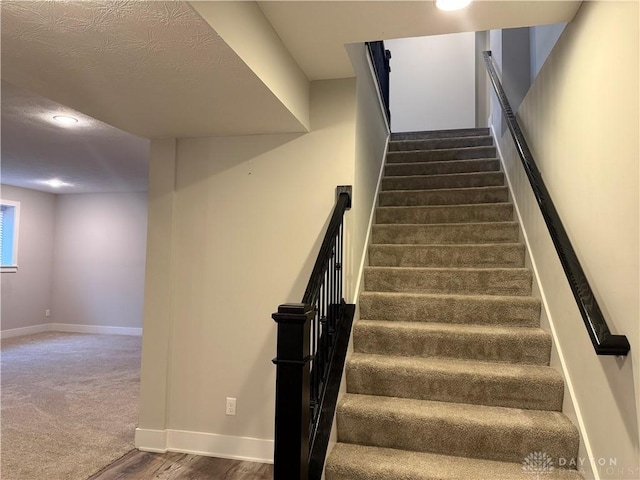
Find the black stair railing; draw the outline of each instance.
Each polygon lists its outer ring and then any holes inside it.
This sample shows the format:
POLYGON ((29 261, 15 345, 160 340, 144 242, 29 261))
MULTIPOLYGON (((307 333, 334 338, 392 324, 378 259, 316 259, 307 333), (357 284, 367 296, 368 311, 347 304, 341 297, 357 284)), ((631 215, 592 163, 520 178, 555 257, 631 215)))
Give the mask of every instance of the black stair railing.
POLYGON ((514 113, 510 105, 498 75, 492 61, 491 51, 484 51, 483 56, 490 79, 500 104, 520 158, 555 247, 593 346, 598 355, 627 355, 630 349, 630 345, 626 336, 612 334, 602 313, 553 202, 530 150, 514 113))
POLYGON ((344 232, 344 214, 351 206, 351 187, 338 187, 336 204, 301 303, 280 305, 272 317, 277 323, 277 357, 272 361, 277 365, 276 378, 275 439, 274 460, 274 480, 320 480, 324 464, 355 307, 345 303, 343 296, 344 260, 343 240, 344 232))
POLYGON ((366 42, 375 73, 379 89, 383 103, 388 123, 390 124, 390 109, 389 105, 390 93, 390 74, 391 70, 390 66, 391 52, 385 49, 384 42, 382 41, 375 41, 373 42, 366 42))

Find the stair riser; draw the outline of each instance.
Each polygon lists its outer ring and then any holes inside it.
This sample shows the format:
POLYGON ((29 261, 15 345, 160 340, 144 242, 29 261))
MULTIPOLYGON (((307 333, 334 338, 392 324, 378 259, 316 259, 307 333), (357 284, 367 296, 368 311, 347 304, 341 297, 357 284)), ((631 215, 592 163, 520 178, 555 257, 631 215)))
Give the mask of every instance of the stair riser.
POLYGON ((503 204, 486 204, 455 206, 409 207, 381 207, 376 210, 376 224, 400 224, 463 223, 513 221, 513 208, 511 204, 505 203, 503 204))
POLYGON ((470 173, 447 175, 419 176, 397 177, 386 177, 382 179, 381 191, 402 190, 426 190, 449 189, 500 186, 504 185, 504 176, 502 172, 488 172, 484 173, 470 173))
POLYGON ((442 294, 501 295, 524 296, 531 294, 532 286, 532 277, 530 271, 523 269, 489 269, 467 270, 458 268, 437 270, 407 269, 399 268, 395 269, 385 268, 367 267, 364 272, 365 290, 383 292, 409 292, 442 294))
POLYGON ((347 364, 347 387, 349 393, 460 403, 495 406, 536 410, 561 411, 564 389, 561 376, 552 375, 525 375, 516 376, 476 374, 472 371, 462 372, 439 369, 425 370, 411 367, 378 365, 352 361, 347 364))
POLYGON ((369 262, 371 266, 412 267, 483 267, 496 268, 523 267, 525 255, 524 244, 504 244, 502 245, 424 245, 371 245, 369 249, 369 262))
POLYGON ((476 147, 449 149, 425 150, 419 150, 404 152, 389 152, 387 155, 387 163, 401 163, 426 162, 471 159, 496 158, 496 147, 482 146, 484 147, 476 147))
POLYGON ((538 299, 528 298, 510 297, 506 300, 500 297, 427 297, 411 295, 387 294, 373 294, 365 292, 360 296, 360 319, 397 321, 497 325, 505 325, 530 327, 539 326, 540 305, 538 299))
POLYGON ((410 140, 397 140, 389 142, 389 151, 431 150, 434 149, 444 149, 459 148, 479 146, 493 146, 493 137, 488 136, 474 136, 434 139, 410 140))
POLYGON ((465 189, 408 191, 384 191, 379 193, 379 204, 381 207, 388 206, 415 206, 448 205, 484 204, 489 203, 505 203, 509 200, 507 187, 500 186, 490 187, 465 189))
POLYGON ((385 325, 390 322, 360 322, 354 328, 353 339, 355 352, 382 355, 452 358, 467 360, 491 361, 537 365, 548 365, 551 351, 551 337, 545 333, 500 334, 483 333, 479 335, 472 332, 460 333, 443 332, 406 328, 399 326, 385 325), (372 323, 380 324, 372 327, 372 323))
POLYGON ((385 176, 392 176, 430 175, 463 173, 500 171, 500 165, 499 160, 493 159, 484 159, 480 160, 469 160, 440 162, 397 164, 388 164, 385 168, 385 176))
POLYGON ((418 132, 413 132, 391 133, 391 141, 413 140, 420 139, 459 138, 457 137, 476 136, 486 136, 490 134, 489 128, 474 128, 470 129, 459 129, 418 132))
POLYGON ((455 419, 424 416, 416 417, 391 411, 383 416, 374 411, 348 409, 341 405, 338 410, 337 418, 338 430, 338 441, 348 443, 469 457, 520 463, 533 452, 544 452, 553 458, 575 459, 578 452, 579 437, 577 432, 559 432, 555 430, 537 430, 529 427, 507 428, 499 424, 486 423, 479 419, 474 423, 459 424, 455 419))
MULTIPOLYGON (((338 443, 333 450, 327 462, 326 480, 387 480, 391 479, 416 480, 535 480, 535 475, 523 469, 522 462, 510 463, 447 456, 421 452, 415 452, 338 443)), ((539 480, 583 480, 582 475, 575 470, 562 469, 557 467, 539 476, 539 480)))
POLYGON ((496 223, 492 224, 456 224, 421 226, 417 225, 373 225, 372 244, 459 244, 517 242, 519 233, 517 224, 509 223, 496 223))

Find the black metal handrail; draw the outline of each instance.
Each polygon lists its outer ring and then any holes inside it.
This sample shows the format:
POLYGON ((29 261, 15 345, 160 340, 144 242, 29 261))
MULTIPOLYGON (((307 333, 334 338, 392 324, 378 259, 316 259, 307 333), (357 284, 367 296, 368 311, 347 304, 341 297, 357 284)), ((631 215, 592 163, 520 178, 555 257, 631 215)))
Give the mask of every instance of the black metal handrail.
POLYGON ((595 350, 598 355, 627 355, 630 349, 630 345, 626 335, 612 335, 591 288, 555 207, 516 118, 507 98, 493 63, 490 51, 484 51, 483 56, 490 79, 497 96, 520 158, 548 229, 590 338, 595 350))
POLYGON ((390 95, 390 79, 389 75, 391 71, 390 64, 391 54, 390 50, 386 50, 383 41, 376 41, 372 42, 366 42, 368 50, 374 69, 375 74, 388 123, 390 124, 390 105, 389 101, 390 95))
MULTIPOLYGON (((302 303, 311 305, 316 302, 325 279, 324 275, 330 266, 326 261, 337 258, 337 269, 340 270, 342 261, 342 238, 343 218, 344 214, 351 206, 351 197, 348 190, 340 191, 340 187, 338 187, 337 196, 337 201, 324 238, 302 300, 302 303)), ((340 293, 342 290, 342 280, 340 277, 340 293)))
POLYGON ((345 303, 343 296, 343 248, 344 214, 351 206, 351 187, 338 187, 336 204, 328 226, 301 303, 279 305, 278 312, 271 315, 278 324, 277 358, 273 361, 277 365, 274 469, 274 480, 320 480, 324 463, 355 307, 345 303))

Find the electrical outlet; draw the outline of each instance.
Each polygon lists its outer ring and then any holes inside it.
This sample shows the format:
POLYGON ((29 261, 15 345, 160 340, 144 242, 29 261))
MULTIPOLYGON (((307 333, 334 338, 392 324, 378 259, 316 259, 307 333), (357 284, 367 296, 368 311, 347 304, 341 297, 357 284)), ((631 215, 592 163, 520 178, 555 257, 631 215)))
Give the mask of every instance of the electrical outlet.
POLYGON ((233 416, 237 415, 236 414, 236 398, 232 398, 228 397, 226 399, 226 415, 233 416))
POLYGON ((45 312, 45 317, 49 317, 51 316, 51 312, 50 309, 46 309, 45 312))

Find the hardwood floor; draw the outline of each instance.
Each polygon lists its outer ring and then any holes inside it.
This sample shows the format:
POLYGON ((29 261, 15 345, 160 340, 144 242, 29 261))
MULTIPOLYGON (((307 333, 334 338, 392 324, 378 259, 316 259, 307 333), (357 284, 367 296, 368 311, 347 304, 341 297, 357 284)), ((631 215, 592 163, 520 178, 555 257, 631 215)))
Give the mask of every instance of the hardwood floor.
POLYGON ((94 475, 87 480, 118 480, 122 479, 151 480, 272 480, 272 465, 241 461, 207 457, 176 453, 157 454, 133 450, 101 471, 94 475))

